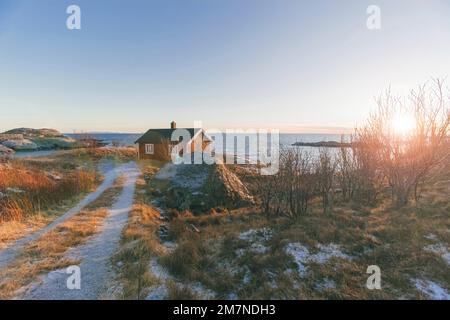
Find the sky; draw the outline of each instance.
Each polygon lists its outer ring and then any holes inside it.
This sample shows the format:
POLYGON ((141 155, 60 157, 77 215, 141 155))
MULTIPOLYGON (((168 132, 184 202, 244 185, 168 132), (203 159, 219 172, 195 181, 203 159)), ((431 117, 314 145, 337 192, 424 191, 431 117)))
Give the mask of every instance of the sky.
POLYGON ((21 127, 51 127, 67 133, 78 131, 142 132, 150 128, 168 127, 170 121, 175 120, 179 127, 192 127, 195 121, 201 121, 205 128, 272 128, 287 132, 340 132, 360 124, 375 107, 374 97, 390 87, 393 92, 402 94, 435 77, 446 77, 450 71, 450 0, 318 0, 314 1, 284 0, 0 0, 0 131, 21 127), (69 30, 66 26, 66 8, 73 3, 81 8, 81 30, 69 30), (381 30, 369 30, 366 25, 368 5, 378 5, 381 11, 381 30))

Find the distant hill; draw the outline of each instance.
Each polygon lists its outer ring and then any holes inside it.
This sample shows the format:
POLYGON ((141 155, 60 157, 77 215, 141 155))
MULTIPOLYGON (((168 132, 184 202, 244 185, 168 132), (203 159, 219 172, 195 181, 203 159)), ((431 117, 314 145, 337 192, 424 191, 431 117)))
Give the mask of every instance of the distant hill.
POLYGON ((26 128, 16 128, 0 134, 0 144, 7 148, 17 151, 51 150, 54 149, 69 149, 79 147, 80 143, 76 140, 65 136, 55 129, 44 128, 40 129, 26 128))

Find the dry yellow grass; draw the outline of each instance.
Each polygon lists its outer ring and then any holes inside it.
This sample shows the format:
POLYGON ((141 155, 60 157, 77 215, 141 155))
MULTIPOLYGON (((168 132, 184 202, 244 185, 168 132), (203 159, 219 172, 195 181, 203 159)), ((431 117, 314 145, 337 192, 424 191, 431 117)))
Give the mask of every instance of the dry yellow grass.
POLYGON ((9 266, 0 272, 0 299, 6 299, 13 298, 19 289, 25 287, 34 281, 36 277, 46 272, 77 264, 77 261, 73 261, 65 257, 65 253, 71 248, 86 242, 88 238, 97 232, 108 212, 107 207, 109 207, 122 189, 123 178, 119 177, 112 188, 107 190, 96 200, 86 207, 79 213, 67 221, 61 224, 53 230, 45 234, 37 240, 24 248, 20 256, 9 266))
POLYGON ((81 194, 64 201, 48 210, 43 211, 23 219, 17 221, 15 220, 11 220, 0 223, 0 249, 7 247, 11 243, 18 239, 38 230, 44 227, 76 204, 85 194, 81 194))
MULTIPOLYGON (((448 189, 450 185, 447 177, 441 176, 440 182, 430 185, 420 201, 401 208, 393 207, 390 200, 383 201, 376 207, 352 207, 345 202, 337 203, 331 213, 323 214, 319 201, 313 201, 310 212, 296 220, 285 217, 268 218, 256 212, 252 212, 199 216, 179 215, 170 222, 170 235, 178 245, 177 249, 159 260, 179 281, 187 283, 198 282, 217 293, 217 298, 226 298, 232 293, 243 299, 369 299, 428 298, 415 289, 412 279, 423 278, 432 280, 450 291, 450 280, 446 263, 439 255, 425 250, 424 246, 434 243, 426 237, 432 234, 446 247, 450 245, 450 225, 448 189), (286 244, 297 242, 315 252, 317 245, 337 244, 353 260, 331 259, 326 263, 311 263, 307 277, 300 278, 292 257, 285 252, 286 244), (274 234, 264 245, 267 249, 263 252, 253 252, 248 242, 238 239, 241 231, 269 227, 274 234), (382 273, 382 290, 368 290, 365 285, 368 276, 366 272, 367 267, 374 264, 380 266, 382 273), (317 289, 324 280, 333 280, 334 288, 317 289), (194 226, 201 232, 196 232, 190 225, 194 226)), ((174 289, 174 297, 179 296, 179 292, 174 289)))
MULTIPOLYGON (((122 289, 122 295, 117 299, 141 299, 145 297, 149 287, 159 282, 148 270, 149 261, 152 257, 156 257, 164 253, 165 249, 159 241, 157 233, 161 225, 160 214, 153 206, 149 205, 147 195, 141 192, 145 189, 146 183, 144 178, 138 179, 135 197, 135 203, 129 217, 128 222, 122 233, 120 249, 112 258, 112 263, 116 267, 118 276, 116 280, 121 283, 122 289)), ((153 166, 148 164, 143 168, 144 175, 150 173, 146 178, 151 178, 156 171, 153 166)))
POLYGON ((8 165, 0 165, 0 222, 11 220, 20 220, 31 215, 35 214, 59 204, 64 201, 92 189, 96 184, 96 176, 94 172, 83 170, 71 170, 52 173, 34 168, 30 168, 21 163, 14 162, 8 165))

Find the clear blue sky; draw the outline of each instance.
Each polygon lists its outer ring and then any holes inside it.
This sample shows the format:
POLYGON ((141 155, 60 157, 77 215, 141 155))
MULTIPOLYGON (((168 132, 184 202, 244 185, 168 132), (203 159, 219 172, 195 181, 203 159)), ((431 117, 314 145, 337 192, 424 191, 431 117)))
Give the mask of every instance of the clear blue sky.
POLYGON ((16 127, 51 127, 66 132, 78 130, 140 132, 152 127, 166 127, 171 120, 176 120, 179 126, 192 126, 194 120, 202 120, 204 127, 274 127, 284 130, 319 130, 323 127, 352 127, 363 120, 374 107, 373 97, 391 85, 394 91, 402 92, 434 77, 448 76, 450 68, 450 0, 344 0, 340 1, 260 0, 70 0, 0 0, 0 131, 16 127), (70 31, 66 28, 66 7, 71 4, 80 5, 82 12, 82 30, 70 31), (371 31, 366 28, 366 9, 371 3, 381 7, 382 30, 371 31))

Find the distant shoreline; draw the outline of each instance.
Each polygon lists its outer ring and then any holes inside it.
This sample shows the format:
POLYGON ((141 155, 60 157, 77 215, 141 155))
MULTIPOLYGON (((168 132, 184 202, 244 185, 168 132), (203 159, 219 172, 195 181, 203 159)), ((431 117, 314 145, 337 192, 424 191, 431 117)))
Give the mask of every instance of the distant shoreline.
POLYGON ((351 143, 332 141, 320 141, 318 142, 296 142, 291 145, 294 146, 298 146, 317 147, 338 148, 348 148, 353 147, 351 143))

